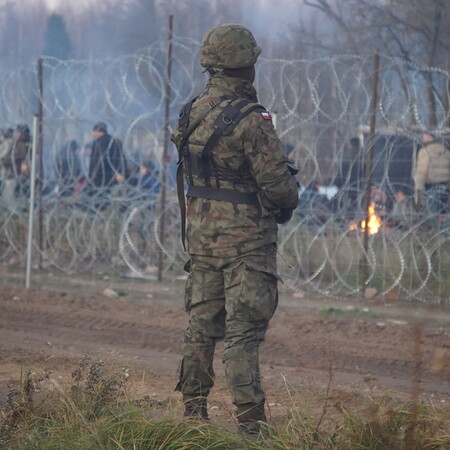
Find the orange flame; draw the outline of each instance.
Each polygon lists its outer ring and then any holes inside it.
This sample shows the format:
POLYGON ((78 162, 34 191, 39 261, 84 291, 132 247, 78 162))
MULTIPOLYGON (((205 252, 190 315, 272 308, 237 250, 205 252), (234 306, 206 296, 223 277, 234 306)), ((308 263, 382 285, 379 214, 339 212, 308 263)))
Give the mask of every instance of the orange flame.
MULTIPOLYGON (((376 234, 382 225, 382 220, 379 216, 375 214, 375 206, 370 204, 369 209, 368 232, 371 235, 376 234)), ((349 230, 354 231, 358 230, 358 226, 357 221, 351 220, 349 224, 349 230)), ((360 229, 363 233, 366 227, 366 221, 365 219, 360 222, 360 229)))
MULTIPOLYGON (((369 214, 368 225, 368 232, 371 236, 372 235, 377 233, 382 224, 382 220, 379 216, 375 214, 375 207, 374 205, 370 205, 368 209, 369 214)), ((366 220, 362 220, 361 223, 361 229, 364 231, 366 227, 366 220)))

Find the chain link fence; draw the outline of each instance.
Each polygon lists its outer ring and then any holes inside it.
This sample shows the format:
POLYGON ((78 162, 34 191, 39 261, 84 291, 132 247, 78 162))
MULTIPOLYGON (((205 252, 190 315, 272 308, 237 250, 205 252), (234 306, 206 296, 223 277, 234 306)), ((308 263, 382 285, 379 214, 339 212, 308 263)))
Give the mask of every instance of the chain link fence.
MULTIPOLYGON (((432 215, 426 209, 418 210, 413 206, 413 173, 421 132, 434 122, 445 144, 445 128, 449 121, 449 73, 435 68, 420 67, 406 61, 382 55, 379 72, 375 135, 370 133, 373 68, 372 57, 344 55, 314 60, 259 59, 257 67, 256 85, 260 102, 272 112, 278 133, 289 155, 300 168, 301 200, 291 223, 280 227, 279 268, 286 289, 302 292, 315 291, 334 298, 365 292, 370 288, 378 295, 442 303, 450 298, 450 223, 445 214, 432 215), (373 156, 369 190, 366 162, 370 151, 373 156), (370 194, 370 218, 365 207, 370 194)), ((0 128, 29 124, 42 103, 42 169, 34 218, 36 229, 33 246, 40 265, 71 273, 105 270, 153 279, 160 268, 169 277, 181 274, 186 258, 179 239, 179 216, 175 190, 176 150, 169 146, 170 158, 163 159, 167 42, 157 42, 142 51, 113 60, 62 61, 49 58, 43 60, 41 96, 37 66, 26 67, 14 72, 1 73, 0 128), (128 167, 126 180, 106 190, 91 188, 88 174, 93 124, 99 121, 105 122, 111 134, 122 141, 128 167), (141 166, 146 166, 149 183, 144 187, 138 174, 141 166), (161 206, 159 193, 166 189, 166 202, 161 206)), ((29 175, 18 171, 8 181, 2 180, 3 192, 0 198, 0 262, 13 270, 21 270, 26 258, 29 199, 29 175)), ((176 36, 173 41, 170 111, 170 124, 175 124, 178 111, 184 103, 200 92, 206 80, 199 64, 199 42, 176 36)))

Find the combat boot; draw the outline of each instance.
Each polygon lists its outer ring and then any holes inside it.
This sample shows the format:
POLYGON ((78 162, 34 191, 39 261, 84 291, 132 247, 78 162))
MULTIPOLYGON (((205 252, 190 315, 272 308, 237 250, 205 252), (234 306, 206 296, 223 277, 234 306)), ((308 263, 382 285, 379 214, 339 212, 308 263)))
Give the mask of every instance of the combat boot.
POLYGON ((184 402, 185 407, 184 416, 186 418, 199 420, 207 422, 209 419, 207 408, 207 403, 206 398, 202 397, 191 399, 184 402))
POLYGON ((237 407, 236 416, 240 430, 247 439, 256 440, 266 435, 267 429, 264 425, 266 421, 266 416, 264 410, 264 403, 260 403, 258 404, 252 404, 240 405, 237 407))

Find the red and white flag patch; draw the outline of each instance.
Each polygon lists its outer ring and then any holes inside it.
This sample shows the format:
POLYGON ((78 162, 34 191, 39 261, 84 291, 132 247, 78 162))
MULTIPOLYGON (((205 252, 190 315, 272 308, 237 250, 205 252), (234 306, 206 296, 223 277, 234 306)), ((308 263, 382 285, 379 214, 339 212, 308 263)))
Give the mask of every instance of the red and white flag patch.
POLYGON ((266 111, 262 111, 264 112, 261 112, 262 117, 267 120, 271 120, 272 118, 270 114, 266 111))

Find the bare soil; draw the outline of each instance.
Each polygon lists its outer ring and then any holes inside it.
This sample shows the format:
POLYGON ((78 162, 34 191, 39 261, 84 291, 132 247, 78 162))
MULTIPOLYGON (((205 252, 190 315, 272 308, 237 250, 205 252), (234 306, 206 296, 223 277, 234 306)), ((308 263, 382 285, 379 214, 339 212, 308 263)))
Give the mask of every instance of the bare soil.
MULTIPOLYGON (((325 405, 339 409, 343 405, 352 408, 361 407, 367 397, 378 398, 388 396, 398 403, 419 397, 438 405, 449 405, 450 399, 450 308, 381 299, 342 299, 338 301, 296 295, 288 292, 281 295, 280 305, 274 317, 261 350, 263 381, 272 418, 281 418, 289 407, 308 404, 313 414, 320 414, 325 405)), ((181 341, 188 318, 183 306, 183 280, 176 279, 159 283, 155 281, 114 279, 96 276, 75 279, 57 274, 41 273, 34 280, 34 287, 28 291, 20 286, 21 278, 3 272, 0 297, 0 409, 4 406, 7 392, 18 380, 22 370, 50 370, 52 386, 69 382, 71 373, 85 353, 90 353, 94 359, 105 360, 117 367, 128 367, 131 374, 132 396, 145 396, 162 403, 164 409, 176 409, 181 397, 174 390, 181 341), (115 298, 107 297, 101 293, 108 287, 120 294, 115 298)), ((212 418, 227 417, 233 409, 225 383, 221 355, 223 347, 218 344, 215 365, 217 382, 210 399, 212 418)))

